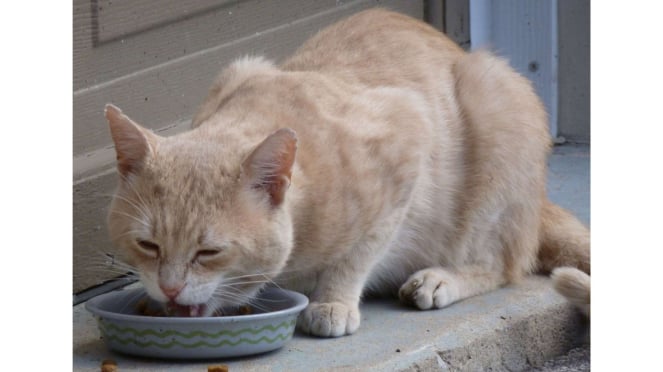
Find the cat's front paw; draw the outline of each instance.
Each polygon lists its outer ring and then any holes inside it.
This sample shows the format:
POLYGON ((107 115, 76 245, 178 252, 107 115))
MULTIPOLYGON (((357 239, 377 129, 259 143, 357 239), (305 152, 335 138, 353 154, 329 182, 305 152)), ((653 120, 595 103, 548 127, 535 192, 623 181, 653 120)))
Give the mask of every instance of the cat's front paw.
POLYGON ((399 297, 402 302, 413 305, 422 310, 434 308, 442 308, 454 302, 458 297, 454 279, 451 274, 440 268, 428 268, 414 273, 401 287, 399 291, 399 297))
POLYGON ((339 302, 324 303, 318 302, 311 302, 298 318, 298 325, 299 329, 306 333, 321 337, 336 337, 353 334, 358 328, 360 323, 360 313, 357 305, 349 305, 339 302))

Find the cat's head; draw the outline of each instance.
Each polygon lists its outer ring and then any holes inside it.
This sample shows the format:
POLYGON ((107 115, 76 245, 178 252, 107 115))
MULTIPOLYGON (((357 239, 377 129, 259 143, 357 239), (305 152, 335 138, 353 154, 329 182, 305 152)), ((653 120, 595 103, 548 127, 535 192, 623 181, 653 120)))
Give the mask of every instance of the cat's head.
POLYGON ((288 129, 278 130, 260 142, 247 147, 233 141, 214 141, 191 136, 190 132, 171 137, 161 137, 135 123, 114 106, 108 104, 105 111, 116 150, 120 183, 111 205, 108 223, 111 238, 126 262, 138 269, 141 280, 150 296, 156 300, 190 307, 192 314, 208 314, 219 306, 240 305, 254 296, 261 287, 283 269, 293 245, 292 223, 286 207, 286 192, 289 187, 296 149, 296 133, 288 129))

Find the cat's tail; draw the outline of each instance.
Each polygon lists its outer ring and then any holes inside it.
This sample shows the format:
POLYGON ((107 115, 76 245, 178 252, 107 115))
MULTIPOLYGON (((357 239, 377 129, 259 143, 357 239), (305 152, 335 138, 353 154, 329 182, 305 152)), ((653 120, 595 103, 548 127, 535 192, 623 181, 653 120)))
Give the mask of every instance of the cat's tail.
POLYGON ((553 281, 553 285, 556 290, 565 297, 574 305, 580 309, 586 316, 590 317, 590 276, 576 268, 570 267, 561 267, 553 270, 551 277, 553 281))
POLYGON ((588 229, 572 214, 560 207, 546 200, 543 206, 541 220, 540 250, 538 256, 540 270, 545 273, 552 273, 553 285, 558 292, 564 296, 588 316, 590 312, 590 234, 588 229))

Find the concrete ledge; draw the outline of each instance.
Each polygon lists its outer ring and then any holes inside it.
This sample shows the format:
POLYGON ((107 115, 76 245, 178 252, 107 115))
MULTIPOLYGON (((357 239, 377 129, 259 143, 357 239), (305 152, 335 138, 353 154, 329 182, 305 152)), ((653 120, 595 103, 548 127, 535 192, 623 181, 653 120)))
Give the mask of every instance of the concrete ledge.
POLYGON ((319 339, 297 334, 283 349, 257 356, 225 360, 177 362, 144 359, 112 353, 105 348, 92 317, 80 304, 73 309, 74 341, 73 354, 75 371, 99 371, 101 360, 111 358, 117 361, 120 370, 145 371, 205 371, 208 365, 221 363, 229 365, 231 371, 311 371, 315 370, 368 371, 414 371, 499 370, 518 371, 542 367, 547 360, 563 354, 584 342, 589 329, 582 316, 569 306, 562 297, 553 291, 548 278, 534 275, 520 284, 506 287, 494 292, 468 299, 441 310, 419 311, 404 307, 394 300, 367 300, 362 305, 362 324, 358 332, 352 336, 333 339, 319 339))

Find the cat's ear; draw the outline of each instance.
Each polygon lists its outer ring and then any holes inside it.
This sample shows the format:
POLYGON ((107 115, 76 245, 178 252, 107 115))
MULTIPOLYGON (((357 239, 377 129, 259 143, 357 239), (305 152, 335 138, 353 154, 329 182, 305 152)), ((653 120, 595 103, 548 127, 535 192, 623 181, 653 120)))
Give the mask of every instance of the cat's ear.
POLYGON ((116 150, 118 171, 125 177, 130 173, 137 173, 143 165, 147 156, 152 152, 157 139, 155 135, 134 122, 127 116, 123 114, 121 110, 112 104, 107 104, 105 108, 105 116, 109 123, 110 131, 116 150))
POLYGON ((292 129, 286 128, 278 130, 270 135, 259 145, 254 150, 242 163, 242 174, 241 178, 244 184, 252 189, 262 191, 267 193, 273 206, 279 206, 283 201, 287 190, 290 185, 293 164, 294 164, 297 145, 297 139, 296 134, 292 129))

